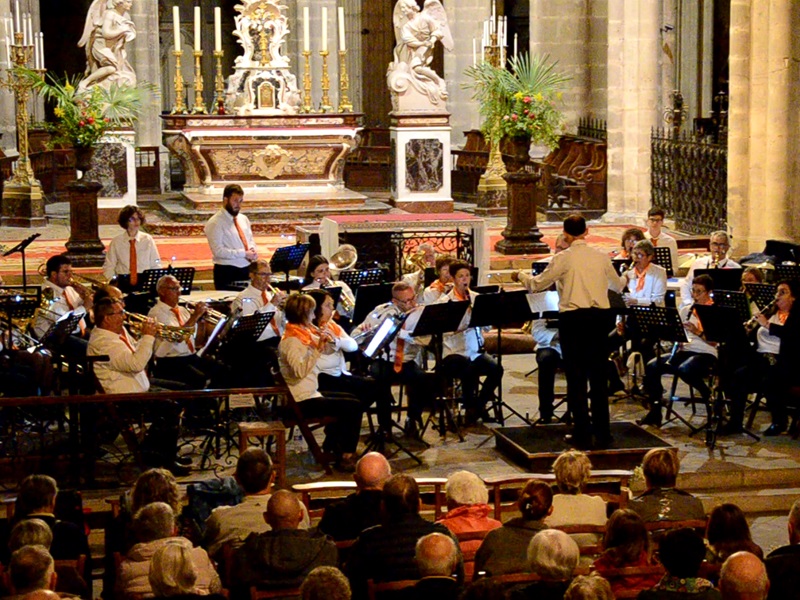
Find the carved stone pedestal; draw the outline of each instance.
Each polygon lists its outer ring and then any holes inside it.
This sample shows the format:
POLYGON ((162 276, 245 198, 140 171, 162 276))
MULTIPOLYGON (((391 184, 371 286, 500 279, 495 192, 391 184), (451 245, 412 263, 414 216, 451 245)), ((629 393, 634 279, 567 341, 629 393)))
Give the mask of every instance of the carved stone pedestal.
POLYGON ((0 223, 3 227, 24 227, 29 228, 46 227, 47 223, 44 209, 45 205, 41 185, 36 179, 30 185, 17 183, 10 181, 4 182, 2 196, 2 216, 0 223))
POLYGON ((541 241, 543 234, 538 230, 534 191, 541 177, 539 172, 518 171, 504 175, 504 179, 507 183, 507 227, 501 232, 504 239, 495 244, 495 250, 505 255, 549 253, 549 246, 541 241))
POLYGON ((67 185, 70 201, 70 240, 66 242, 67 254, 75 267, 91 267, 102 266, 105 258, 104 253, 105 248, 99 238, 98 231, 98 193, 104 187, 101 183, 89 181, 79 180, 67 185))

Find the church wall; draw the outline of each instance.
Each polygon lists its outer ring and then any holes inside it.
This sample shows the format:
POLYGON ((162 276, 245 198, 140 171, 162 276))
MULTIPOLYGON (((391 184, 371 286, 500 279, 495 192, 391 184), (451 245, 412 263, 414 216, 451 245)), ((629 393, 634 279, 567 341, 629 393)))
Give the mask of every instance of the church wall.
MULTIPOLYGON (((139 82, 147 82, 159 87, 161 82, 161 58, 159 34, 159 11, 158 0, 134 0, 130 13, 136 28, 137 38, 127 45, 128 57, 139 82)), ((161 111, 161 99, 157 94, 147 93, 143 112, 136 126, 137 137, 135 142, 139 146, 161 146, 161 124, 159 116, 161 111)))
POLYGON ((589 4, 588 25, 588 48, 589 100, 585 116, 607 120, 608 94, 608 0, 598 0, 589 4))

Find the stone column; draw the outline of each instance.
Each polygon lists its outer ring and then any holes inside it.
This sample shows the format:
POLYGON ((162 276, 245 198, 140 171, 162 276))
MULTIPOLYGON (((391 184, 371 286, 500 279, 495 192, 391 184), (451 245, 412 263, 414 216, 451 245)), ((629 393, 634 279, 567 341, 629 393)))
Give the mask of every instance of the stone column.
MULTIPOLYGON (((161 64, 159 30, 159 0, 134 0, 130 13, 136 28, 137 38, 126 46, 129 60, 137 76, 137 81, 151 83, 158 88, 161 84, 161 64)), ((161 99, 155 94, 151 93, 146 95, 144 110, 136 125, 137 141, 137 146, 161 146, 161 140, 161 99)))

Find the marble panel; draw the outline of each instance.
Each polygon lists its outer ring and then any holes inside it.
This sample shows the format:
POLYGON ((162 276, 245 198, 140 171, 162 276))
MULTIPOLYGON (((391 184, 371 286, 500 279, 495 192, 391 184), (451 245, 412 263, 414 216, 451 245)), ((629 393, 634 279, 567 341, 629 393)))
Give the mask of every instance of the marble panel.
POLYGON ((122 198, 128 191, 128 177, 127 150, 125 145, 121 143, 101 143, 96 146, 92 160, 92 164, 89 174, 90 179, 103 185, 99 195, 104 198, 122 198))
POLYGON ((444 153, 442 141, 435 139, 411 139, 406 144, 406 186, 410 192, 435 192, 441 189, 443 185, 443 159, 444 153))

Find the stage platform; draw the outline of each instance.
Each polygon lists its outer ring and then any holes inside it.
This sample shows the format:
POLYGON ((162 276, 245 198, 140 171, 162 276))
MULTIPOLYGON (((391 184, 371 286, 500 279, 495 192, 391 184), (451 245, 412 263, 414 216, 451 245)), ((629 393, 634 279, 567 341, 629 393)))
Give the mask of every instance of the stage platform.
MULTIPOLYGON (((521 427, 502 427, 493 430, 497 449, 509 459, 531 472, 549 472, 556 457, 564 451, 572 448, 563 438, 571 431, 571 427, 565 424, 553 424, 521 427)), ((608 449, 587 451, 593 468, 598 470, 621 469, 633 469, 641 464, 644 454, 652 448, 672 447, 669 443, 631 422, 623 421, 611 422, 611 433, 614 439, 612 447, 608 449)))

